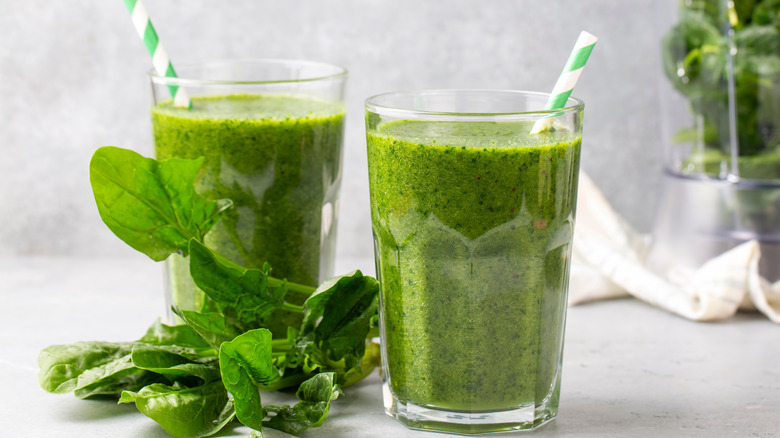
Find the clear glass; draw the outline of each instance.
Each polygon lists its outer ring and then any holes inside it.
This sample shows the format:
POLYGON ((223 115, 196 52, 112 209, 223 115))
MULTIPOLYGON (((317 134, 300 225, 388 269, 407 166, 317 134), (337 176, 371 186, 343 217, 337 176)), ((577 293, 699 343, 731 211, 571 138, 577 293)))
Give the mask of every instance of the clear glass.
MULTIPOLYGON (((196 182, 197 192, 214 199, 229 198, 235 204, 226 216, 205 238, 206 245, 245 267, 258 268, 268 261, 274 276, 314 287, 333 273, 343 140, 345 69, 336 66, 306 61, 282 60, 236 60, 177 66, 178 79, 149 74, 155 104, 151 110, 156 155, 158 159, 204 157, 204 164, 196 182), (192 109, 172 106, 170 87, 182 87, 191 98, 192 109)), ((166 264, 166 279, 169 303, 186 310, 207 310, 203 294, 190 280, 187 259, 173 255, 166 264)), ((306 298, 293 296, 293 301, 306 298)))
POLYGON ((780 3, 767 0, 747 1, 701 0, 679 2, 675 8, 663 3, 660 17, 673 25, 662 38, 661 49, 665 77, 660 84, 661 95, 664 169, 659 206, 654 229, 654 244, 648 256, 648 266, 664 273, 675 266, 697 267, 713 257, 747 240, 758 239, 762 252, 761 274, 772 282, 780 279, 780 155, 780 54, 780 3))
POLYGON ((371 206, 377 273, 381 283, 380 304, 384 402, 387 413, 409 427, 468 434, 536 428, 557 416, 567 294, 577 189, 584 103, 570 98, 568 108, 556 111, 543 111, 548 94, 515 91, 433 90, 389 93, 367 99, 367 140, 371 206), (535 121, 551 117, 553 128, 538 135, 529 134, 535 121))

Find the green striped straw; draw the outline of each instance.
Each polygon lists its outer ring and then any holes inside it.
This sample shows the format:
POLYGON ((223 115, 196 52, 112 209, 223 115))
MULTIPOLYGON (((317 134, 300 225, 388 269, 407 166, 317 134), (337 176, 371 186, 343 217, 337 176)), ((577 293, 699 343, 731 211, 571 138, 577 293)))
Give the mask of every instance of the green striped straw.
MULTIPOLYGON (((138 34, 143 41, 149 54, 152 58, 154 68, 158 75, 171 78, 176 78, 177 76, 166 51, 160 42, 157 33, 150 20, 147 12, 141 0, 124 0, 125 5, 130 13, 133 24, 138 34)), ((184 89, 182 89, 175 85, 168 85, 175 106, 191 108, 191 102, 184 89)))
MULTIPOLYGON (((587 32, 582 31, 579 36, 571 53, 554 87, 544 109, 549 110, 564 108, 579 77, 597 41, 597 37, 587 32)), ((551 128, 553 124, 553 116, 549 116, 536 121, 530 134, 536 134, 551 128)))

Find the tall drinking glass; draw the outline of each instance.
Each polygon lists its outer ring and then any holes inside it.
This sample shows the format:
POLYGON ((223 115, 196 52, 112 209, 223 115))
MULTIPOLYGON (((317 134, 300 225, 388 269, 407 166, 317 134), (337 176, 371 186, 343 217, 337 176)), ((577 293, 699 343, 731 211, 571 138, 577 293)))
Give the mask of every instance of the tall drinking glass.
POLYGON ((544 111, 548 94, 516 91, 434 90, 383 94, 367 99, 367 140, 372 220, 378 276, 381 282, 380 307, 385 406, 387 413, 411 428, 468 433, 534 429, 557 416, 565 316, 576 200, 584 103, 572 97, 563 110, 544 111), (553 129, 536 135, 529 134, 536 120, 554 117, 553 129))
MULTIPOLYGON (((205 243, 221 254, 246 267, 257 268, 268 262, 274 276, 294 282, 313 286, 332 275, 341 169, 346 71, 340 67, 315 62, 282 60, 238 60, 176 66, 180 77, 172 78, 150 74, 154 103, 151 109, 156 158, 206 158, 196 183, 196 191, 210 198, 230 198, 234 206, 216 227, 205 236, 205 243), (191 96, 192 108, 174 107, 170 97, 169 87, 181 87, 191 96)), ((207 310, 208 303, 190 279, 187 260, 175 255, 167 261, 166 274, 169 303, 187 310, 207 310)))

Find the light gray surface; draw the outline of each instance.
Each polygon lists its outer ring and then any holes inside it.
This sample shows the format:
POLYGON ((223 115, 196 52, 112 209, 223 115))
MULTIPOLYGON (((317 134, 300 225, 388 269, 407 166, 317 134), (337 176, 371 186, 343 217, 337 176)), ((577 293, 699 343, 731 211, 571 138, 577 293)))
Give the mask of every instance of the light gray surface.
MULTIPOLYGON (((587 104, 582 163, 619 212, 640 229, 649 230, 659 174, 657 81, 660 68, 657 54, 660 29, 656 19, 656 4, 674 4, 677 0, 454 0, 450 1, 386 0, 279 1, 267 0, 145 0, 146 6, 173 61, 258 57, 303 58, 338 63, 349 68, 347 134, 338 249, 339 256, 369 257, 371 246, 362 101, 370 95, 395 89, 464 87, 550 90, 580 30, 588 30, 601 38, 574 93, 587 104)), ((150 100, 145 74, 152 64, 133 28, 122 1, 70 0, 66 1, 0 0, 0 203, 0 254, 122 255, 130 252, 100 224, 88 183, 87 165, 93 150, 102 145, 120 145, 148 155, 152 152, 148 107, 150 100)))
MULTIPOLYGON (((777 414, 780 410, 780 329, 759 315, 743 314, 723 323, 693 323, 671 315, 634 300, 625 299, 570 308, 568 320, 559 418, 533 435, 509 434, 495 436, 655 438, 661 436, 714 438, 721 437, 778 437, 777 414)), ((80 401, 69 395, 49 395, 37 386, 35 361, 39 350, 50 344, 90 340, 126 341, 138 338, 163 309, 159 266, 141 256, 130 258, 79 259, 75 258, 0 258, 0 311, 0 430, 8 437, 163 437, 168 435, 129 405, 117 406, 107 401, 80 401)), ((303 434, 304 438, 442 437, 447 435, 410 431, 383 414, 379 378, 375 375, 347 391, 347 397, 336 401, 326 425, 303 434)), ((338 271, 361 267, 370 272, 370 259, 342 259, 338 271)), ((248 436, 247 428, 237 428, 225 436, 248 436)), ((282 438, 288 435, 269 431, 269 438, 282 438)))

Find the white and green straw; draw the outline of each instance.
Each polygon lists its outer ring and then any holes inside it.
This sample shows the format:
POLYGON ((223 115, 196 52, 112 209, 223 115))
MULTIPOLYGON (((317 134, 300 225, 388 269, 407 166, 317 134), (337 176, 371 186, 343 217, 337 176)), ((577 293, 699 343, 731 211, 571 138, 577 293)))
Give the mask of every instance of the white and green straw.
MULTIPOLYGON (((147 12, 141 0, 124 0, 125 5, 130 13, 133 24, 138 34, 142 39, 149 54, 152 58, 153 66, 158 75, 171 78, 176 78, 177 76, 166 51, 160 42, 157 33, 150 20, 147 12)), ((175 106, 184 107, 191 107, 191 102, 185 90, 175 85, 168 85, 175 106)))
MULTIPOLYGON (((579 77, 597 41, 597 37, 587 32, 582 31, 554 87, 544 109, 549 110, 564 108, 579 77)), ((534 124, 531 134, 535 134, 551 128, 553 123, 553 117, 550 116, 539 120, 534 124)))

